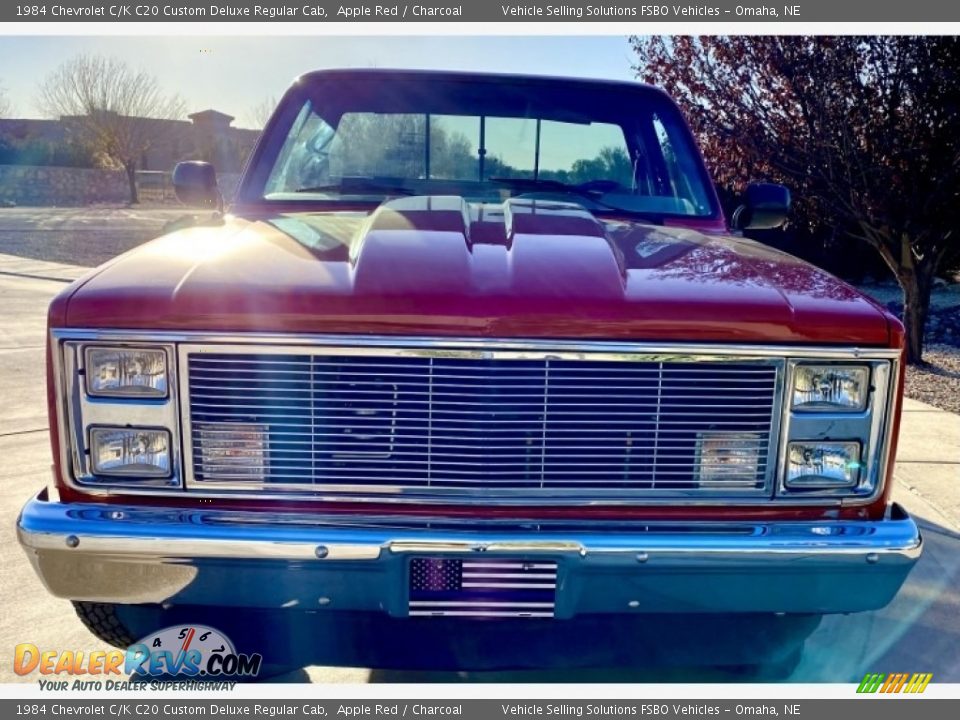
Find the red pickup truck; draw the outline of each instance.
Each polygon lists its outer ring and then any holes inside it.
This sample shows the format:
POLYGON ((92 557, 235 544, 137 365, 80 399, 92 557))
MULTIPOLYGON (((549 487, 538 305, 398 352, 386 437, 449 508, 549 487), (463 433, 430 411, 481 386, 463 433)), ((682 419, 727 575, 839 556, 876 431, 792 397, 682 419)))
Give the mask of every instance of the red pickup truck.
POLYGON ((879 609, 892 599, 921 552, 919 529, 890 496, 902 387, 902 326, 887 311, 820 269, 741 236, 740 230, 780 226, 791 200, 781 185, 752 184, 728 224, 690 131, 670 98, 648 85, 573 79, 381 70, 341 70, 306 73, 289 89, 263 133, 226 215, 211 165, 187 161, 173 173, 178 197, 212 215, 110 261, 68 287, 49 307, 48 383, 54 483, 27 503, 18 521, 19 540, 51 593, 73 601, 83 622, 102 640, 122 646, 177 623, 206 623, 273 662, 419 667, 525 667, 567 663, 659 661, 669 648, 703 661, 706 640, 727 639, 723 662, 761 663, 802 642, 823 614, 879 609))

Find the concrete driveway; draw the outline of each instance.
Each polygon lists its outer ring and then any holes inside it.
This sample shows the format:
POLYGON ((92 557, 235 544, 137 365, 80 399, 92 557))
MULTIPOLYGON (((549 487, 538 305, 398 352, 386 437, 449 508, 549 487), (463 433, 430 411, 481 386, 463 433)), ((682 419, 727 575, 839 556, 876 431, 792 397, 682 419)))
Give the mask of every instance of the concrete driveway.
POLYGON ((160 235, 165 224, 182 217, 190 212, 181 207, 151 207, 95 206, 71 208, 30 207, 0 208, 0 253, 7 253, 21 257, 73 263, 93 267, 146 241, 160 235))
MULTIPOLYGON (((791 680, 811 682, 841 682, 859 680, 865 672, 933 672, 935 682, 960 682, 960 521, 960 417, 909 400, 903 422, 898 465, 896 497, 921 524, 925 538, 925 553, 902 590, 889 606, 877 612, 827 617, 807 642, 806 651, 791 680)), ((84 629, 67 601, 51 598, 38 581, 15 540, 14 523, 23 501, 49 481, 50 450, 46 426, 43 352, 45 312, 49 299, 85 269, 0 254, 0 424, 0 534, 0 571, 4 580, 0 592, 0 682, 35 681, 35 677, 20 678, 11 671, 14 644, 30 641, 43 648, 94 650, 103 645, 84 629)), ((708 668, 684 668, 633 670, 607 669, 549 672, 443 673, 372 671, 367 669, 311 667, 281 679, 318 682, 605 682, 647 682, 750 681, 751 677, 708 668)))

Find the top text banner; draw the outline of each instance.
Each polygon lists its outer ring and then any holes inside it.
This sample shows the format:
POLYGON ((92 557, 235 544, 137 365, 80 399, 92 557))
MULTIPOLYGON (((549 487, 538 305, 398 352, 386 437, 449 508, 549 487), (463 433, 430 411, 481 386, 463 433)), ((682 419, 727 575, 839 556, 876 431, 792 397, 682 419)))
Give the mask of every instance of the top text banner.
POLYGON ((5 1, 0 8, 0 22, 45 22, 68 23, 101 22, 291 22, 295 23, 432 22, 644 22, 761 22, 770 23, 823 22, 917 22, 932 23, 960 21, 960 3, 941 0, 872 0, 868 2, 827 0, 791 0, 776 2, 713 0, 663 4, 642 4, 637 0, 527 0, 521 3, 498 0, 434 0, 422 3, 357 0, 343 4, 326 0, 178 0, 171 2, 100 0, 27 0, 22 3, 5 1))

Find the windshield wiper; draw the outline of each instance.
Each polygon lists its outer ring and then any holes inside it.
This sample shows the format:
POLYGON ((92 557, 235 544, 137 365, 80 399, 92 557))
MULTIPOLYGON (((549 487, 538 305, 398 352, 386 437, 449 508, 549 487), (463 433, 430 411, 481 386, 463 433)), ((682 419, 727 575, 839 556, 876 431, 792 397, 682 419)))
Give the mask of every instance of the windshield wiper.
POLYGON ((496 177, 489 178, 489 182, 509 187, 516 190, 544 190, 575 195, 587 200, 597 208, 639 215, 652 222, 662 225, 663 219, 661 215, 618 205, 608 202, 603 198, 606 194, 623 187, 620 183, 612 180, 593 180, 578 184, 570 184, 555 180, 549 179, 515 178, 496 177))
POLYGON ((334 192, 341 194, 365 194, 378 193, 410 196, 416 194, 414 190, 396 182, 378 180, 374 178, 343 178, 341 182, 324 185, 308 186, 297 188, 296 193, 311 193, 334 192))

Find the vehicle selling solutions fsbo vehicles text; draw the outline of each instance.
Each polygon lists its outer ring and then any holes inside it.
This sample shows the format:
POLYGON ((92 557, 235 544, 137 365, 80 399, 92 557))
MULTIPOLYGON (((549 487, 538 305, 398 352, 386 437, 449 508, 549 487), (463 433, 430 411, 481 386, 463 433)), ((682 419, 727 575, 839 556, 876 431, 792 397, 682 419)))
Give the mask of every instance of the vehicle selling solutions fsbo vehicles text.
MULTIPOLYGON (((722 10, 718 7, 707 5, 640 5, 633 7, 627 7, 596 5, 574 6, 562 5, 516 5, 500 4, 502 15, 509 18, 544 18, 569 17, 573 18, 596 17, 653 18, 690 18, 719 17, 723 14, 732 14, 738 17, 756 16, 779 17, 779 11, 774 6, 764 6, 750 7, 739 5, 731 10, 722 10)), ((799 16, 800 10, 798 5, 784 5, 782 14, 790 16, 799 16)))

